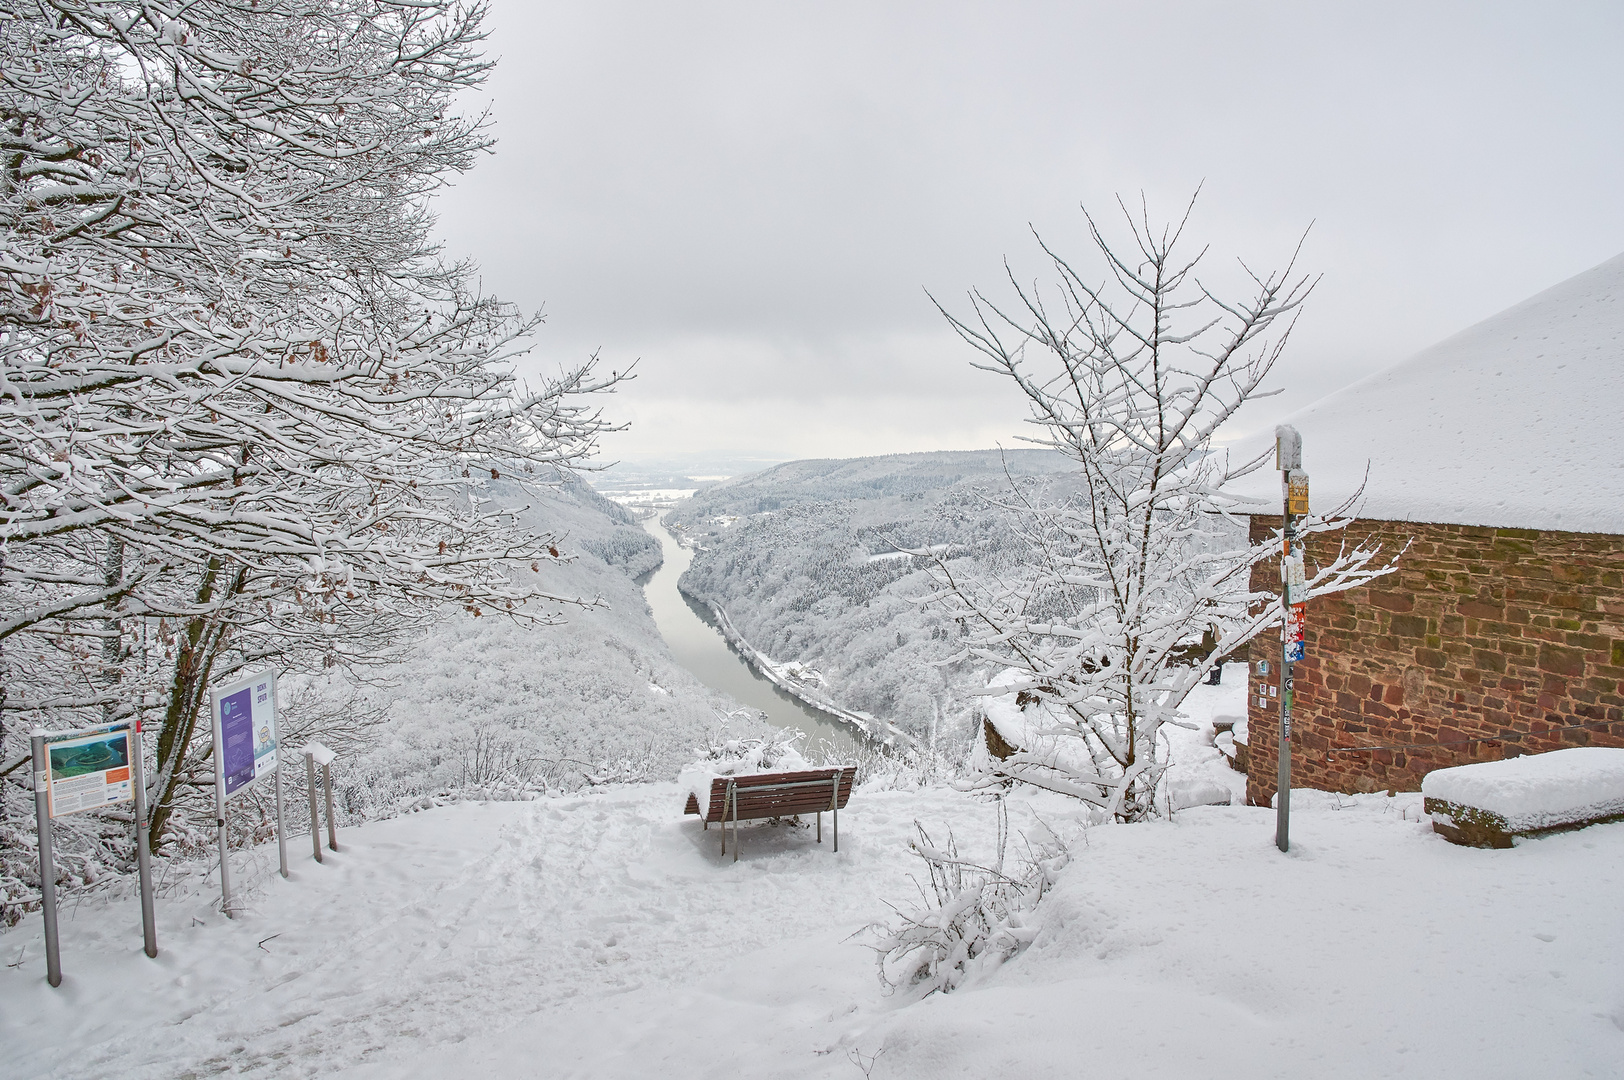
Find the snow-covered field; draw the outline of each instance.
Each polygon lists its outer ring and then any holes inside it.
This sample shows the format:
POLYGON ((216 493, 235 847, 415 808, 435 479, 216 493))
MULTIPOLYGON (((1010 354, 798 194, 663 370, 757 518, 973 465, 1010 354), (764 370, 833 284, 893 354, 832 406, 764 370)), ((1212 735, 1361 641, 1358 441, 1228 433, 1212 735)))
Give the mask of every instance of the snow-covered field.
MULTIPOLYGON (((225 921, 204 886, 160 902, 160 959, 142 957, 135 904, 89 898, 63 914, 64 986, 46 986, 37 915, 0 938, 0 1036, 7 1077, 349 1076, 374 1078, 703 1076, 857 1077, 876 1052, 871 1077, 1046 1076, 1618 1076, 1624 1057, 1624 824, 1603 825, 1490 851, 1452 847, 1419 820, 1419 796, 1294 797, 1292 853, 1276 852, 1269 810, 1203 806, 1148 825, 1093 827, 1073 844, 1073 861, 1039 911, 1044 926, 1031 948, 968 989, 923 999, 883 994, 862 929, 911 897, 919 862, 906 848, 916 818, 939 838, 950 826, 967 857, 989 855, 995 822, 989 804, 945 788, 860 788, 843 815, 839 854, 803 830, 746 825, 740 862, 720 858, 717 833, 682 815, 677 785, 663 782, 527 802, 450 806, 351 829, 321 867, 298 842, 292 881, 261 872, 242 917, 225 921)), ((1075 827, 1074 808, 1053 797, 1012 796, 1011 827, 1075 827)), ((1237 692, 1203 689, 1194 712, 1213 712, 1237 692)), ((1218 768, 1191 737, 1184 768, 1218 768)))

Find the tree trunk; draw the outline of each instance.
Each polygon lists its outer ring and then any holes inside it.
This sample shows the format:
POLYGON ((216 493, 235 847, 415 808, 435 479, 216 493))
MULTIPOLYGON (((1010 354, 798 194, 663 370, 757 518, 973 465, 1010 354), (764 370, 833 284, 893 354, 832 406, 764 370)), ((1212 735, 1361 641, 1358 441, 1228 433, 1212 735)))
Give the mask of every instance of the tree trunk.
MULTIPOLYGON (((107 615, 103 622, 102 665, 102 680, 105 689, 110 692, 117 688, 122 679, 123 654, 122 643, 122 622, 117 611, 119 600, 110 598, 104 606, 107 615)), ((123 540, 115 536, 108 536, 104 563, 104 585, 110 588, 122 582, 125 545, 123 540)), ((120 711, 118 702, 108 701, 103 704, 103 722, 111 722, 120 711)))
POLYGON ((186 758, 206 696, 212 666, 227 642, 229 627, 222 614, 226 603, 243 589, 247 568, 224 569, 219 558, 211 558, 198 589, 197 602, 201 607, 220 597, 214 613, 189 619, 183 629, 172 675, 166 710, 158 738, 157 766, 149 797, 151 812, 149 840, 152 849, 159 850, 173 812, 175 799, 185 775, 186 758))

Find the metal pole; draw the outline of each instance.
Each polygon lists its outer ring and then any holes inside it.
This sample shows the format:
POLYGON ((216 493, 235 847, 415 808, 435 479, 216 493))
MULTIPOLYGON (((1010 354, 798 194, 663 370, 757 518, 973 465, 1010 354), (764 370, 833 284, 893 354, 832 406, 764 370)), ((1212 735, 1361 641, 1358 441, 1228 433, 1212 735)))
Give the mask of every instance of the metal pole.
POLYGON ((314 858, 319 863, 323 862, 320 838, 320 826, 316 787, 316 776, 313 754, 307 751, 305 755, 310 818, 310 834, 312 839, 314 858))
POLYGON ((231 905, 231 892, 229 876, 227 814, 222 781, 216 792, 217 830, 222 896, 222 909, 227 918, 234 918, 231 905))
POLYGON ((838 853, 838 824, 839 790, 843 770, 837 769, 832 780, 831 810, 834 824, 833 842, 834 842, 833 850, 838 853))
POLYGON ((284 808, 283 788, 281 768, 282 750, 277 750, 278 759, 276 771, 273 780, 274 785, 277 835, 280 869, 280 875, 285 879, 289 877, 284 808))
POLYGON ((215 692, 211 690, 209 703, 213 735, 212 754, 214 763, 215 785, 216 824, 219 854, 223 912, 228 918, 232 918, 229 872, 227 819, 224 767, 224 741, 221 729, 221 706, 215 692))
POLYGON ((139 715, 132 725, 130 736, 131 748, 132 788, 136 823, 138 877, 142 916, 144 951, 149 958, 157 958, 158 952, 150 861, 150 841, 144 777, 144 743, 139 715))
POLYGON ((327 819, 328 847, 335 852, 339 850, 336 840, 336 828, 333 793, 330 769, 330 763, 324 763, 322 769, 327 819))
POLYGON ((1276 806, 1277 810, 1276 845, 1283 853, 1289 850, 1291 724, 1293 676, 1292 584, 1289 565, 1297 539, 1293 510, 1291 482, 1294 474, 1302 468, 1301 437, 1293 426, 1282 425, 1276 428, 1277 468, 1281 471, 1283 500, 1281 574, 1281 595, 1282 613, 1276 806))
MULTIPOLYGON (((1291 771, 1290 767, 1293 671, 1291 633, 1291 610, 1289 589, 1282 580, 1281 670, 1280 677, 1277 770, 1277 815, 1276 844, 1281 852, 1289 851, 1289 834, 1291 771)), ((1287 512, 1284 516, 1282 563, 1290 557, 1294 535, 1292 516, 1287 512)))
POLYGON ((46 944, 47 980, 52 987, 59 987, 62 980, 54 876, 51 823, 49 801, 49 766, 43 733, 34 733, 31 737, 32 761, 34 776, 44 931, 46 944))

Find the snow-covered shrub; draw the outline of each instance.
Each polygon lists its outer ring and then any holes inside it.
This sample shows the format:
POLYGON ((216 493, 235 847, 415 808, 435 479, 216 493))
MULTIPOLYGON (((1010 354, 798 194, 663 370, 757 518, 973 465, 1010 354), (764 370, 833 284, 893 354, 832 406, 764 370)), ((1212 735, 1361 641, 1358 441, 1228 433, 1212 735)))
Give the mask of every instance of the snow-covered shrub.
POLYGON ((1035 848, 1029 840, 1016 868, 1006 872, 1008 822, 1004 799, 997 800, 998 834, 996 857, 990 868, 961 857, 950 829, 944 846, 938 848, 921 822, 914 822, 918 835, 909 845, 926 865, 928 885, 917 882, 922 904, 909 910, 892 905, 899 919, 895 925, 876 925, 879 978, 888 991, 950 992, 976 976, 990 972, 1034 939, 1038 925, 1031 916, 1069 858, 1069 849, 1050 829, 1035 848))
POLYGON ((708 800, 713 780, 719 777, 738 776, 802 770, 814 767, 803 755, 798 744, 805 740, 805 733, 793 728, 776 729, 746 713, 729 715, 707 741, 706 746, 696 749, 697 759, 679 772, 679 787, 703 806, 708 800), (738 734, 739 727, 745 728, 750 734, 738 734), (731 728, 735 737, 728 737, 731 728))

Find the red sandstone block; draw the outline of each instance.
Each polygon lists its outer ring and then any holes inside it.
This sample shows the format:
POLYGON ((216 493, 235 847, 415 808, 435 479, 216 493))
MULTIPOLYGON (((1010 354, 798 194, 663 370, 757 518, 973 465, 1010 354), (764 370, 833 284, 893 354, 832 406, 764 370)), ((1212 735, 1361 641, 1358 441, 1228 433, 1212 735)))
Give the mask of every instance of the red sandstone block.
POLYGON ((1412 610, 1414 605, 1414 595, 1407 591, 1385 590, 1372 589, 1368 602, 1369 606, 1396 612, 1408 612, 1412 610))
POLYGON ((1544 644, 1539 651, 1539 667, 1543 670, 1563 675, 1580 676, 1585 675, 1585 657, 1581 651, 1558 647, 1552 644, 1544 644))

